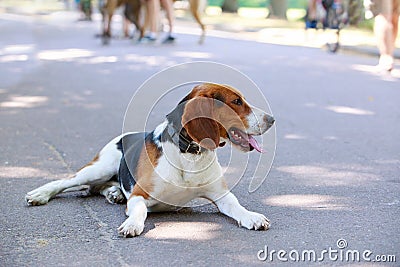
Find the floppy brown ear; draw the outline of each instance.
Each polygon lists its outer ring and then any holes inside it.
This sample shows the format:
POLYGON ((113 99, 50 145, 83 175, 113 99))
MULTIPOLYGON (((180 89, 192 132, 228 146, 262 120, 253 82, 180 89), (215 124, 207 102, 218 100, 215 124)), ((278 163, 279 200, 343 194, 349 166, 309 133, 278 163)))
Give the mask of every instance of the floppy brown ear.
POLYGON ((213 119, 214 105, 214 99, 205 97, 195 97, 186 103, 182 117, 182 125, 186 130, 189 136, 197 143, 204 148, 212 150, 218 147, 220 142, 220 136, 218 123, 213 119))

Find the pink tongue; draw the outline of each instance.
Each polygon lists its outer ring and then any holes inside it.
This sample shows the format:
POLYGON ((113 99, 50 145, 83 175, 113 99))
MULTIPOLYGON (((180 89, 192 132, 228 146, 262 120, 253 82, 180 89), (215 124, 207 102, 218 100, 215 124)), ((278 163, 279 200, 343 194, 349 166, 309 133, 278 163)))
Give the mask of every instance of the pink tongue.
POLYGON ((248 136, 248 141, 251 146, 255 148, 258 152, 262 153, 266 153, 266 151, 262 148, 261 148, 256 140, 253 136, 249 135, 248 136))

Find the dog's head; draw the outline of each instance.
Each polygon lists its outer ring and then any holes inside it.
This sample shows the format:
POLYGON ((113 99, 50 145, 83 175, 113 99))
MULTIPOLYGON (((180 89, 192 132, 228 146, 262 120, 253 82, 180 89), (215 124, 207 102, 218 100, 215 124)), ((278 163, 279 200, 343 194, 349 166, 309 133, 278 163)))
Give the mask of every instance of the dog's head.
POLYGON ((230 141, 234 146, 241 150, 246 152, 255 149, 262 153, 262 149, 253 136, 261 135, 267 131, 274 123, 274 118, 262 111, 248 104, 242 94, 237 90, 229 86, 209 83, 205 83, 195 87, 180 103, 181 125, 187 133, 189 137, 202 147, 211 150, 223 145, 226 141, 230 141))

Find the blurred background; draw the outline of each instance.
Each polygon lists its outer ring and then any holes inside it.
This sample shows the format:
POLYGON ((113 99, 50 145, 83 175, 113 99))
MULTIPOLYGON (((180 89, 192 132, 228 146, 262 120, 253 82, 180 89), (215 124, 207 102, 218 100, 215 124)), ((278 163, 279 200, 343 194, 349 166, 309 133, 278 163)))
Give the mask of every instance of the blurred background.
MULTIPOLYGON (((207 29, 207 36, 219 36, 229 33, 234 34, 235 38, 248 39, 270 43, 316 47, 322 47, 328 43, 336 42, 336 35, 322 30, 316 32, 310 28, 305 35, 305 20, 309 0, 199 0, 199 10, 201 18, 207 29)), ((80 21, 91 21, 98 26, 99 31, 94 34, 101 34, 100 26, 102 17, 99 11, 105 0, 3 0, 0 3, 0 12, 48 17, 58 15, 64 19, 68 18, 80 21)), ((345 17, 340 28, 340 43, 344 49, 357 46, 359 51, 376 54, 376 41, 373 35, 374 19, 366 19, 363 0, 345 0, 340 2, 345 12, 345 17)), ((174 31, 178 33, 193 34, 200 35, 200 30, 196 29, 196 25, 192 16, 189 11, 190 6, 189 1, 174 1, 174 9, 176 18, 174 31)), ((113 37, 123 37, 123 23, 124 6, 118 8, 112 20, 113 37)), ((161 12, 160 32, 168 27, 165 12, 161 12)), ((320 25, 316 28, 332 29, 327 25, 320 25)), ((400 38, 397 38, 396 47, 400 46, 400 38)), ((134 32, 134 25, 130 31, 134 32)))

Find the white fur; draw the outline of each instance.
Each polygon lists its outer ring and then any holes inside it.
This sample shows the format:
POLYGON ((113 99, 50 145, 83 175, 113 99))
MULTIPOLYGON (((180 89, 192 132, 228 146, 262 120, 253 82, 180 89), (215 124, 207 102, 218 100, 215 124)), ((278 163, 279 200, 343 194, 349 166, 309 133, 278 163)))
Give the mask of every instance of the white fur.
POLYGON ((141 196, 134 196, 128 200, 126 214, 128 217, 122 224, 118 229, 119 233, 125 236, 131 236, 133 237, 139 235, 143 232, 144 227, 144 223, 147 216, 147 208, 145 199, 141 196))
POLYGON ((59 180, 48 183, 32 191, 28 192, 25 198, 29 205, 41 205, 45 204, 53 197, 59 193, 70 188, 85 185, 96 186, 108 182, 111 177, 118 173, 118 170, 122 154, 117 148, 117 143, 123 136, 118 136, 111 141, 100 151, 98 160, 91 165, 85 167, 76 173, 72 178, 65 180, 59 180))
POLYGON ((236 197, 229 191, 225 196, 216 200, 215 199, 215 203, 219 209, 221 213, 222 213, 236 220, 240 226, 244 227, 248 229, 252 229, 256 230, 261 229, 267 230, 270 226, 269 220, 262 214, 257 213, 246 210, 243 206, 240 205, 236 197))
POLYGON ((188 202, 195 198, 204 196, 208 187, 222 179, 222 173, 221 168, 217 160, 216 153, 212 151, 207 151, 199 155, 186 153, 181 153, 177 146, 169 142, 163 143, 163 155, 159 158, 157 167, 155 169, 153 181, 155 180, 154 189, 150 196, 156 201, 149 202, 149 209, 153 211, 155 210, 159 211, 164 208, 170 209, 173 206, 179 207, 184 205, 188 202))
POLYGON ((154 131, 154 139, 155 143, 159 148, 161 145, 161 144, 159 140, 158 139, 158 138, 163 132, 168 125, 168 121, 166 119, 165 121, 157 126, 154 131))
POLYGON ((264 121, 264 119, 266 115, 263 111, 255 107, 251 107, 251 111, 252 111, 247 117, 247 119, 249 126, 247 130, 247 133, 253 135, 260 135, 264 133, 268 128, 268 124, 264 121))

